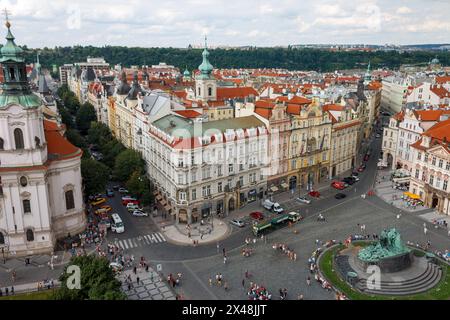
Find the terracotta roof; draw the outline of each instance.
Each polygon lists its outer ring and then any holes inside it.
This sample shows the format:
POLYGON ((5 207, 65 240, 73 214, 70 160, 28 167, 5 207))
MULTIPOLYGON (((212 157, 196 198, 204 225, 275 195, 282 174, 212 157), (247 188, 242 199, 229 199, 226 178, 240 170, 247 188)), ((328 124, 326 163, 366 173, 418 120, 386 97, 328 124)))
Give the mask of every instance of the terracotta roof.
POLYGON ((442 86, 431 86, 430 88, 430 92, 431 91, 439 97, 442 98, 450 97, 450 94, 448 90, 442 86))
POLYGON ((404 119, 404 111, 401 111, 397 113, 392 117, 395 119, 399 121, 403 121, 404 119))
POLYGON ((254 112, 263 117, 269 120, 272 115, 272 111, 271 109, 263 108, 255 108, 255 110, 254 112))
POLYGON ((381 88, 382 88, 382 83, 377 81, 373 81, 369 83, 367 87, 370 90, 377 90, 381 88))
POLYGON ((443 84, 449 82, 450 82, 450 76, 443 76, 441 77, 437 77, 435 78, 435 82, 439 84, 443 84))
POLYGON ((341 126, 338 126, 333 129, 337 130, 341 130, 354 126, 358 125, 362 122, 358 121, 356 121, 354 122, 348 123, 341 126))
POLYGON ((55 122, 44 120, 44 128, 45 136, 47 143, 47 147, 49 158, 51 161, 67 159, 72 158, 76 156, 81 156, 82 153, 80 149, 71 144, 66 138, 61 135, 60 129, 55 122))
POLYGON ((289 100, 288 96, 284 96, 276 98, 277 101, 287 102, 291 104, 300 104, 298 105, 310 104, 311 102, 312 101, 304 97, 296 96, 295 96, 290 99, 289 100))
POLYGON ((181 116, 185 118, 196 118, 202 115, 198 112, 193 110, 176 110, 174 112, 181 116))
POLYGON ((426 148, 422 146, 421 147, 422 139, 420 139, 418 140, 412 144, 411 143, 410 147, 422 150, 425 150, 426 148))
POLYGON ((332 104, 326 104, 328 105, 323 105, 322 108, 323 111, 343 111, 344 109, 344 107, 340 105, 332 104))
POLYGON ((298 104, 288 104, 287 107, 286 112, 290 114, 292 114, 299 115, 302 109, 302 106, 298 104))
POLYGON ((231 88, 223 87, 218 87, 217 90, 217 100, 231 99, 236 98, 242 98, 250 96, 250 95, 257 96, 259 95, 257 91, 254 88, 250 87, 229 87, 231 88))
POLYGON ((428 136, 432 138, 441 141, 443 141, 445 137, 446 141, 450 142, 450 118, 449 120, 445 120, 440 122, 436 124, 425 132, 423 134, 424 136, 428 136))
POLYGON ((273 102, 265 100, 259 100, 255 102, 255 107, 262 108, 272 108, 276 105, 273 102))
POLYGON ((173 91, 173 94, 178 97, 182 99, 186 99, 187 95, 187 92, 183 90, 184 91, 173 91))
POLYGON ((421 120, 422 121, 439 121, 440 116, 444 114, 450 114, 450 111, 446 110, 415 110, 414 112, 417 118, 421 120))

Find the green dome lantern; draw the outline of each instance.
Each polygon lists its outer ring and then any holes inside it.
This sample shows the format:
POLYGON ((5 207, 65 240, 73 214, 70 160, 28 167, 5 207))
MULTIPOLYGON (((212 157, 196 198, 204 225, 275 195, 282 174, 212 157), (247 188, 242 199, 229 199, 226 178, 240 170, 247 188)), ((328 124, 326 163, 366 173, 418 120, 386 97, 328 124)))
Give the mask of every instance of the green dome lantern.
POLYGON ((205 47, 202 53, 203 60, 201 64, 200 64, 198 68, 200 72, 200 75, 197 77, 200 79, 209 79, 213 70, 213 66, 211 64, 208 59, 209 53, 207 49, 206 36, 205 39, 205 47))
POLYGON ((11 104, 18 104, 25 108, 36 108, 42 105, 39 97, 31 92, 29 83, 27 77, 25 60, 23 56, 23 50, 15 44, 14 39, 15 39, 10 30, 11 25, 9 21, 6 21, 6 26, 8 30, 6 38, 7 42, 0 50, 1 57, 0 60, 4 77, 4 82, 2 85, 2 92, 0 96, 0 108, 6 107, 11 104))

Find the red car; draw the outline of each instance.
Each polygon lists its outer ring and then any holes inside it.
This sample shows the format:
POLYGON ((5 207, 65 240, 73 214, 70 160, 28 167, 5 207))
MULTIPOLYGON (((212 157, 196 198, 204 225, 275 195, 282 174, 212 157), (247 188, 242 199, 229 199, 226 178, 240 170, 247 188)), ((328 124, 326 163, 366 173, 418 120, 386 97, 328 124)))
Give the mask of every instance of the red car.
POLYGON ((262 220, 264 219, 264 215, 260 212, 252 212, 251 214, 250 212, 250 217, 256 220, 262 220))
POLYGON ((312 197, 316 197, 316 198, 320 197, 320 192, 316 191, 310 191, 308 194, 312 197))
POLYGON ((331 184, 332 187, 339 190, 343 190, 345 188, 345 184, 343 182, 337 181, 333 181, 331 184))
POLYGON ((362 165, 356 170, 359 172, 363 172, 365 170, 366 166, 367 165, 362 165))
POLYGON ((138 200, 134 198, 130 198, 122 200, 122 205, 126 206, 129 203, 135 204, 139 206, 140 204, 139 200, 138 200))

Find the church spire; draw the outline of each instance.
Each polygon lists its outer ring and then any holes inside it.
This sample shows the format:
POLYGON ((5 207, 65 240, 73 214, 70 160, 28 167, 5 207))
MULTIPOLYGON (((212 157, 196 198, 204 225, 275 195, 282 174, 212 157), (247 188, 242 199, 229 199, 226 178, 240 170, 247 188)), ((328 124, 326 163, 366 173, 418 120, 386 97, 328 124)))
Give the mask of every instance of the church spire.
POLYGON ((20 104, 23 108, 32 108, 39 107, 41 104, 39 97, 31 93, 30 86, 27 77, 25 60, 23 56, 23 51, 14 41, 15 39, 11 31, 11 23, 9 22, 7 10, 5 10, 6 21, 5 25, 8 30, 6 37, 6 44, 1 48, 0 52, 1 56, 0 60, 4 77, 4 82, 2 85, 2 92, 0 96, 0 108, 8 105, 12 103, 20 104))
POLYGON ((205 45, 204 49, 202 53, 203 60, 201 64, 198 68, 199 68, 200 72, 199 78, 202 79, 209 79, 211 75, 213 68, 213 67, 209 61, 208 59, 209 53, 207 49, 207 38, 205 35, 205 45))

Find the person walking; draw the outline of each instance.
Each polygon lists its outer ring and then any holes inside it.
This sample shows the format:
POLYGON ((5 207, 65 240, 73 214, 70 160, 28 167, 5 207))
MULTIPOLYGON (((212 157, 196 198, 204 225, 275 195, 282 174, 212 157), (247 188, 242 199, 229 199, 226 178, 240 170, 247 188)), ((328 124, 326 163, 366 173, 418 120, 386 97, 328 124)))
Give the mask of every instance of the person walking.
POLYGON ((242 286, 245 290, 245 279, 242 279, 242 286))
POLYGON ((138 286, 140 281, 139 275, 136 279, 138 286))
POLYGON ((212 286, 212 281, 211 276, 208 281, 209 282, 209 286, 212 286))
POLYGON ((311 286, 311 279, 309 275, 306 280, 307 285, 310 286, 311 286))
POLYGON ((133 268, 133 272, 136 276, 137 272, 137 268, 135 265, 133 268))
POLYGON ((12 286, 11 289, 11 294, 14 295, 14 286, 12 286))
POLYGON ((249 273, 247 269, 245 272, 245 278, 249 279, 247 278, 249 278, 249 273))
POLYGON ((226 280, 224 283, 224 290, 227 291, 228 291, 228 285, 226 280))
POLYGON ((223 261, 225 265, 227 261, 227 257, 225 256, 224 255, 223 260, 223 261))

